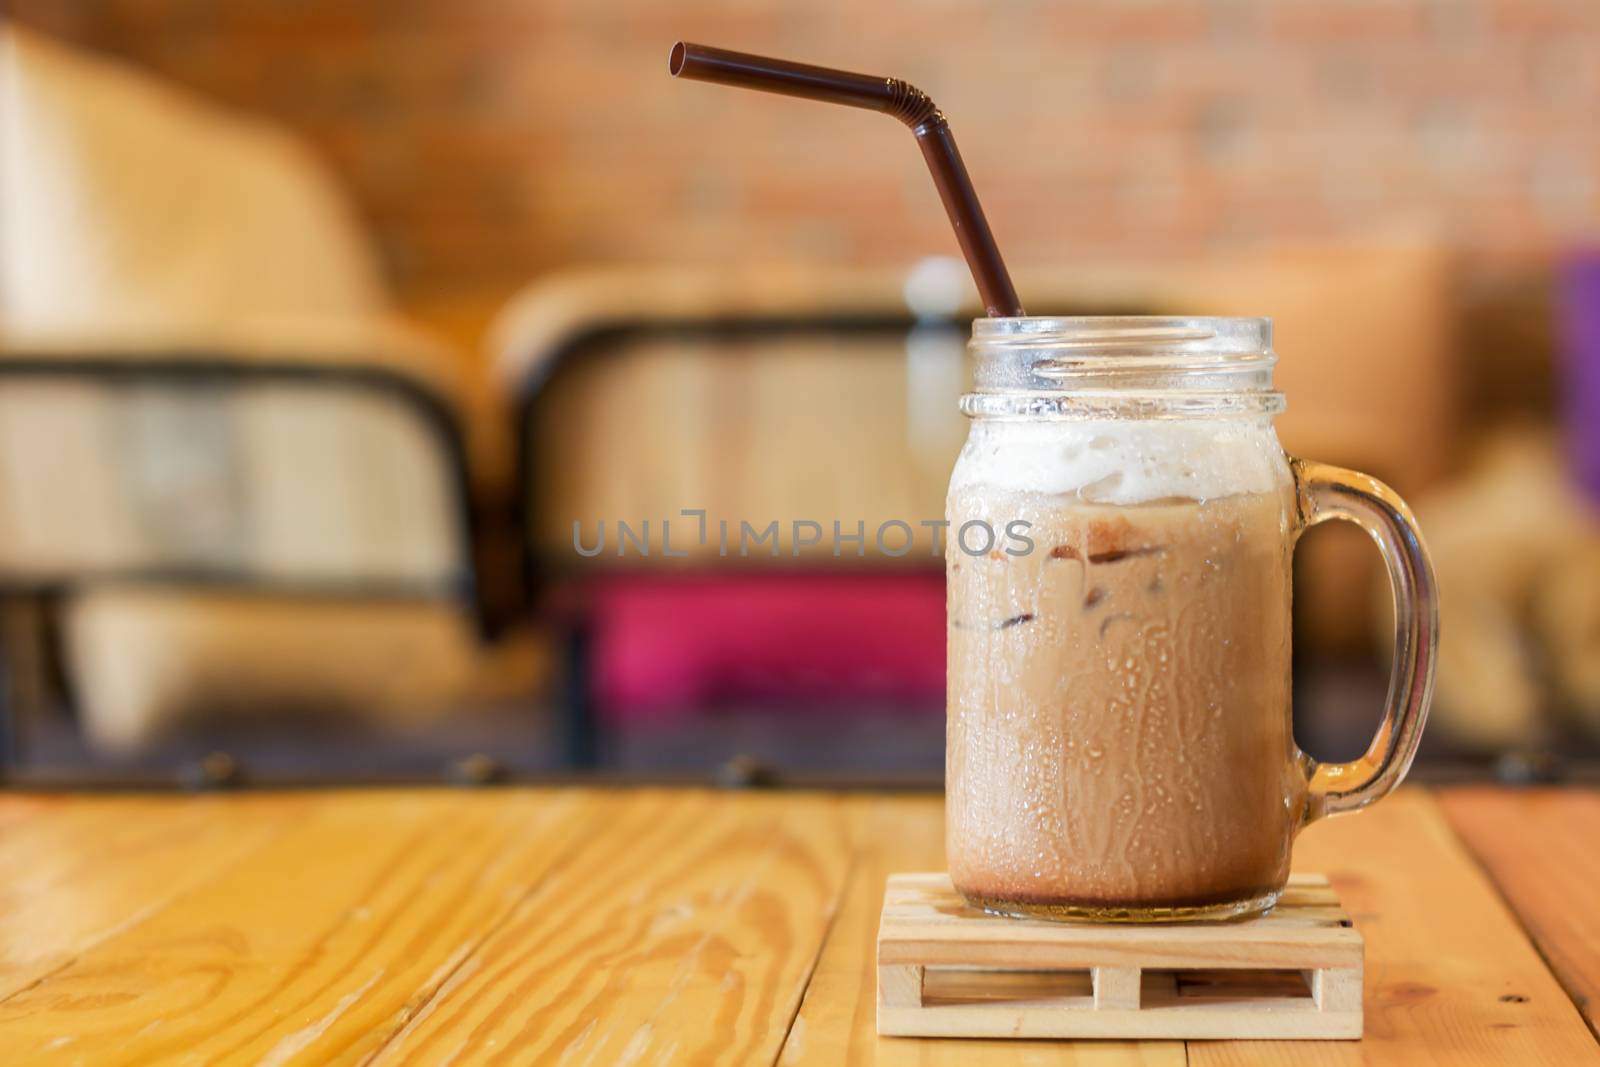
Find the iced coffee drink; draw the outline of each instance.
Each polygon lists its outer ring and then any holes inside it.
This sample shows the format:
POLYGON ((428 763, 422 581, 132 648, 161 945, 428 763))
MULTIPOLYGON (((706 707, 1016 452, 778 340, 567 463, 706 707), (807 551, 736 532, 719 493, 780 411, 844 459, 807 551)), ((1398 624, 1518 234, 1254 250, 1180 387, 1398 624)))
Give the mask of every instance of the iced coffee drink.
POLYGON ((1375 497, 1388 491, 1365 477, 1288 460, 1270 425, 1282 397, 1270 391, 1271 351, 1224 337, 1238 352, 1191 351, 1202 329, 1161 330, 1130 319, 1131 341, 1101 320, 1013 320, 981 326, 1007 340, 986 350, 978 334, 978 392, 962 402, 975 422, 952 477, 947 506, 948 651, 947 858, 953 884, 971 903, 1000 913, 1078 919, 1157 921, 1244 915, 1271 907, 1287 878, 1293 837, 1311 817, 1369 802, 1399 779, 1421 721, 1414 696, 1397 707, 1414 720, 1384 729, 1364 763, 1320 768, 1297 749, 1291 734, 1291 555, 1303 526, 1333 515, 1358 520, 1382 540, 1409 531, 1397 500, 1359 501, 1347 479, 1375 497), (1035 333, 1006 334, 1016 323, 1060 323, 1065 342, 1035 333))
POLYGON ((1270 894, 1286 877, 1291 822, 1298 817, 1305 785, 1289 734, 1289 580, 1282 498, 1272 493, 1243 493, 1206 501, 1170 498, 1123 507, 1099 506, 1064 496, 969 487, 951 496, 951 520, 999 510, 1028 520, 1035 550, 1015 557, 1000 551, 950 559, 950 636, 949 808, 951 877, 969 898, 1000 908, 1190 908, 1253 900, 1270 894))

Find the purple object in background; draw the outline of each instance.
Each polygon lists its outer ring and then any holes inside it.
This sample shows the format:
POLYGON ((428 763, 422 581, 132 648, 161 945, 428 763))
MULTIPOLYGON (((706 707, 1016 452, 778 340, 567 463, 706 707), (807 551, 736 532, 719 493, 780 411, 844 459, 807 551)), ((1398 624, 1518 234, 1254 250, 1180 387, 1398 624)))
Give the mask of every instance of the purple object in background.
POLYGON ((1559 290, 1561 392, 1568 456, 1579 484, 1591 501, 1600 506, 1600 246, 1569 254, 1562 265, 1559 290))

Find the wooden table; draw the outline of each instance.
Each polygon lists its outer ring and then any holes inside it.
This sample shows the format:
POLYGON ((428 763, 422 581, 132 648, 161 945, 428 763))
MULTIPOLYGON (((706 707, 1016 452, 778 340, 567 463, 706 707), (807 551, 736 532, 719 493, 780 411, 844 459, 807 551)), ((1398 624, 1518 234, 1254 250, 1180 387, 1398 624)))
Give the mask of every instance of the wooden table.
POLYGON ((0 795, 0 1064, 451 1064, 1074 1064, 1079 1065, 1600 1064, 1600 793, 1407 790, 1363 814, 1310 828, 1297 846, 1297 867, 1329 873, 1367 938, 1367 1036, 1361 1043, 1035 1043, 878 1039, 874 1033, 874 932, 886 874, 941 866, 942 813, 937 797, 646 790, 347 791, 174 797, 0 795))

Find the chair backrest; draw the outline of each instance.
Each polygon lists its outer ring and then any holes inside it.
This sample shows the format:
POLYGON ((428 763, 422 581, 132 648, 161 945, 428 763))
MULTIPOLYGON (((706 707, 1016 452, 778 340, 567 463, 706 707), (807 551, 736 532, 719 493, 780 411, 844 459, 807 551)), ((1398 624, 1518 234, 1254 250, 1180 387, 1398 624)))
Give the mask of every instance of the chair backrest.
POLYGON ((186 354, 181 358, 29 357, 15 352, 0 358, 0 581, 9 589, 49 589, 110 577, 375 595, 470 595, 473 588, 468 527, 467 475, 458 420, 446 403, 420 382, 376 365, 265 362, 186 354))
POLYGON ((374 253, 328 172, 289 131, 224 107, 137 69, 12 26, 0 30, 0 390, 0 581, 17 590, 127 577, 406 595, 471 589, 458 355, 423 337, 392 314, 374 253))
MULTIPOLYGON (((527 485, 537 488, 526 529, 535 550, 546 559, 574 559, 574 520, 589 544, 605 522, 609 556, 616 552, 619 522, 639 531, 649 522, 656 555, 662 551, 663 519, 678 528, 672 546, 703 562, 720 557, 725 521, 735 558, 742 522, 758 532, 778 522, 780 559, 794 559, 794 522, 815 522, 828 534, 823 544, 801 554, 831 556, 832 525, 873 536, 882 523, 899 520, 911 525, 917 558, 930 556, 930 530, 918 521, 942 517, 945 484, 964 431, 954 405, 963 379, 963 340, 957 330, 932 326, 916 332, 910 320, 777 320, 751 317, 693 321, 636 321, 625 329, 577 337, 559 356, 566 363, 528 403, 523 432, 527 485), (704 509, 708 526, 701 539, 698 518, 680 514, 685 509, 704 509)), ((771 561, 771 550, 763 543, 748 559, 771 561)), ((856 550, 847 544, 840 559, 852 558, 856 550)))

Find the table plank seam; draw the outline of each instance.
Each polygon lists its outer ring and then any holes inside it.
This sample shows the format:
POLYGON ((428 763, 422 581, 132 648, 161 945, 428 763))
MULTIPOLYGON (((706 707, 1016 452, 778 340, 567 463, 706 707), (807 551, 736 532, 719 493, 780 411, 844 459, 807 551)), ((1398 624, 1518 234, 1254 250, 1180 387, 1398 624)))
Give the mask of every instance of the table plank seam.
MULTIPOLYGON (((804 999, 804 995, 821 955, 821 945, 826 943, 827 933, 842 902, 842 885, 848 881, 850 868, 846 867, 844 877, 839 880, 840 888, 835 889, 824 930, 818 939, 818 948, 807 966, 805 975, 795 998, 795 1006, 786 1023, 784 1034, 785 1040, 804 999)), ((762 884, 761 876, 772 863, 775 856, 771 849, 764 848, 762 852, 765 858, 762 864, 747 872, 745 880, 729 898, 730 904, 738 904, 748 899, 762 884)), ((725 916, 718 919, 683 956, 680 966, 680 972, 697 960, 726 920, 725 916)), ((828 805, 828 810, 838 821, 840 829, 848 835, 850 826, 848 805, 836 800, 828 805)), ((789 823, 794 816, 788 814, 779 815, 775 827, 781 827, 789 823)), ((777 1041, 773 1061, 781 1056, 784 1041, 777 1041)), ((652 1015, 648 1025, 654 1025, 656 1016, 652 1015)), ((758 1034, 752 1036, 752 1042, 759 1042, 758 1034)), ((854 853, 850 853, 852 866, 854 853)))
POLYGON ((1585 1013, 1578 994, 1570 987, 1559 969, 1554 966, 1543 945, 1530 928, 1499 880, 1478 853, 1458 830, 1437 790, 1429 789, 1423 794, 1437 814, 1441 824, 1448 832, 1450 839, 1470 863, 1482 876, 1526 943, 1532 948, 1540 963, 1569 1002, 1591 1036, 1600 1045, 1600 1034, 1585 1013))
MULTIPOLYGON (((28 982, 5 994, 0 996, 0 1006, 36 989, 49 980, 78 963, 83 953, 79 952, 71 954, 56 965, 28 982)), ((85 951, 93 948, 91 944, 85 951)))
POLYGON ((1492 868, 1457 828, 1446 806, 1441 804, 1440 809, 1445 825, 1472 863, 1485 878, 1512 918, 1523 937, 1534 950, 1543 965, 1572 1004, 1592 1036, 1600 1045, 1600 1023, 1590 1018, 1585 1009, 1585 997, 1582 990, 1574 987, 1569 979, 1550 957, 1544 944, 1518 909, 1515 902, 1492 868))
POLYGON ((844 908, 850 889, 855 882, 862 866, 862 851, 859 847, 851 849, 850 864, 841 880, 813 956, 800 984, 799 993, 784 1025, 782 1039, 776 1044, 771 1062, 771 1067, 778 1067, 788 1046, 796 1021, 800 1016, 810 992, 813 980, 825 950, 834 935, 839 917, 844 908))
POLYGON ((546 889, 555 871, 571 857, 589 844, 589 840, 580 835, 574 835, 572 840, 516 898, 472 942, 468 950, 460 954, 460 958, 439 977, 438 970, 429 976, 429 980, 438 977, 431 990, 424 988, 417 991, 421 998, 413 1007, 410 1000, 402 1007, 399 1020, 372 1050, 359 1061, 359 1067, 364 1067, 377 1062, 416 1025, 427 1018, 441 998, 453 990, 456 978, 492 938, 518 917, 527 902, 546 889))
POLYGON ((287 835, 295 826, 294 821, 285 821, 264 835, 260 840, 228 862, 207 873, 205 877, 191 884, 181 891, 151 903, 85 942, 55 965, 26 983, 0 995, 0 1006, 35 990, 78 964, 84 957, 103 945, 134 930, 163 912, 201 891, 251 859, 281 837, 287 835))
POLYGON ((852 858, 846 804, 827 796, 811 799, 750 798, 739 804, 702 789, 631 801, 626 816, 607 826, 608 847, 591 844, 559 864, 546 885, 521 900, 516 921, 489 937, 408 1028, 392 1033, 369 1065, 436 1062, 471 1045, 488 1062, 529 1062, 563 1057, 584 1062, 767 1062, 809 974, 852 858), (584 962, 602 952, 604 968, 584 962), (590 890, 597 878, 606 882, 598 896, 590 890))

